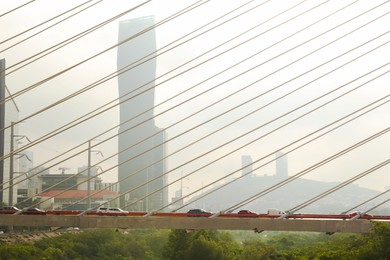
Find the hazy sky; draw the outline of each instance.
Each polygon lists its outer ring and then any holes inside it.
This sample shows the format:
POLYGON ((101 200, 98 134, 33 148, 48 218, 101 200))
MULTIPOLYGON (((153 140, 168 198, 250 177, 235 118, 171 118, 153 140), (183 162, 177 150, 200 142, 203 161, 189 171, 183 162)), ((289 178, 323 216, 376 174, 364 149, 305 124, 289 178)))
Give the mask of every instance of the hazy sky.
MULTIPOLYGON (((271 1, 215 0, 209 1, 155 0, 129 13, 98 30, 35 62, 7 75, 6 81, 11 93, 17 93, 116 44, 118 35, 118 21, 153 14, 157 22, 196 2, 205 4, 156 28, 158 49, 170 44, 177 45, 182 37, 246 3, 244 7, 193 34, 197 34, 227 20, 225 24, 179 46, 168 52, 159 51, 157 67, 156 105, 199 83, 199 86, 155 109, 156 114, 186 100, 190 101, 155 118, 158 127, 168 127, 168 139, 238 105, 244 105, 170 142, 167 149, 170 153, 300 87, 305 86, 296 92, 264 108, 183 151, 170 157, 168 167, 172 169, 261 125, 266 125, 169 174, 169 180, 174 180, 254 140, 312 109, 356 87, 361 87, 345 96, 218 161, 194 174, 183 182, 184 187, 191 186, 185 193, 241 168, 241 155, 249 155, 255 160, 271 154, 298 139, 389 94, 389 54, 390 4, 382 0, 340 1, 291 1, 275 0, 271 1), (243 90, 208 109, 173 127, 169 127, 177 121, 243 88, 243 90), (342 85, 339 90, 278 120, 274 119, 342 85), (183 64, 257 25, 254 29, 184 66, 183 64), (278 88, 250 102, 248 100, 277 87, 278 88), (253 55, 253 57, 233 68, 227 68, 253 55), (224 52, 225 53, 201 65, 196 65, 224 52), (295 5, 290 11, 270 19, 295 5), (227 22, 247 9, 247 13, 227 22), (326 19, 312 26, 307 27, 322 18, 326 19), (208 90, 205 94, 193 99, 198 94, 208 90), (178 74, 193 67, 189 72, 178 74)), ((5 49, 47 26, 40 27, 7 42, 3 41, 82 3, 75 0, 60 1, 38 0, 20 9, 0 17, 1 38, 0 57, 6 59, 7 67, 11 66, 145 1, 102 1, 84 12, 9 49, 5 49)), ((20 110, 21 120, 117 70, 115 48, 15 98, 20 110)), ((288 155, 290 176, 390 126, 389 103, 288 155)), ((81 95, 24 121, 19 127, 20 133, 34 140, 98 107, 116 99, 118 95, 116 77, 81 95)), ((368 169, 389 158, 390 134, 385 134, 309 174, 306 178, 327 181, 343 181, 368 169)), ((114 108, 103 114, 32 148, 35 166, 77 145, 118 124, 118 109, 114 108)), ((361 186, 381 190, 390 185, 390 166, 385 166, 357 182, 361 186)), ((52 168, 54 173, 60 167, 69 167, 73 173, 80 166, 87 165, 87 157, 85 153, 52 168)), ((102 152, 106 158, 117 152, 116 138, 94 149, 102 152)), ((0 6, 1 14, 28 1, 4 0, 0 6)), ((276 167, 272 163, 254 172, 259 175, 273 175, 276 167)), ((114 158, 100 165, 104 170, 114 166, 118 161, 114 158)), ((116 168, 104 175, 103 180, 116 180, 116 168)), ((92 158, 94 164, 102 158, 96 155, 92 158)), ((273 154, 254 167, 274 158, 273 154)), ((115 134, 115 130, 98 140, 115 134)), ((179 188, 178 184, 172 187, 171 192, 179 188)), ((287 153, 292 147, 283 149, 287 153)))

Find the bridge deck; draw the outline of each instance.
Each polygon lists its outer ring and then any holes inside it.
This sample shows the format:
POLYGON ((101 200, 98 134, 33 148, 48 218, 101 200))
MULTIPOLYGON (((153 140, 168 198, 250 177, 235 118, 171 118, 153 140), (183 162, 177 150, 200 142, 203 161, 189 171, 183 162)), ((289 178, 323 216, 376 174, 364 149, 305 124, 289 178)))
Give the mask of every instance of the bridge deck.
POLYGON ((199 229, 222 230, 235 230, 296 231, 327 232, 369 233, 372 226, 371 222, 367 220, 340 220, 290 219, 272 219, 250 218, 205 218, 185 217, 181 218, 167 217, 133 217, 111 216, 73 216, 51 215, 38 216, 30 215, 2 215, 0 218, 0 226, 1 226, 62 227, 97 228, 122 228, 126 229, 143 228, 172 229, 199 229))

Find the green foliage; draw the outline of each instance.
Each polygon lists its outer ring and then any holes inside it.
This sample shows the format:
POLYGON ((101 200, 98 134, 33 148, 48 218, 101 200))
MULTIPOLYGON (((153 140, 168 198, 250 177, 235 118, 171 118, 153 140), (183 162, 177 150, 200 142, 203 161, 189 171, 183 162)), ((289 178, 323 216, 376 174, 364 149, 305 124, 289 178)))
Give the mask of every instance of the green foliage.
POLYGON ((270 257, 276 254, 276 251, 273 245, 265 243, 264 241, 258 240, 248 240, 243 243, 242 258, 243 259, 253 260, 258 259, 270 259, 270 257))
POLYGON ((123 259, 124 257, 128 259, 155 259, 152 257, 147 257, 148 254, 153 255, 148 248, 147 244, 144 239, 137 239, 139 236, 135 230, 134 234, 124 234, 111 229, 99 229, 95 230, 88 230, 81 232, 78 234, 66 234, 59 237, 42 240, 36 243, 36 247, 47 250, 49 248, 56 249, 56 251, 52 250, 47 252, 50 260, 50 254, 57 256, 52 259, 123 259))
POLYGON ((240 233, 240 238, 236 239, 232 232, 207 230, 193 230, 189 231, 183 230, 132 230, 128 232, 117 232, 111 229, 84 230, 79 233, 67 233, 57 237, 42 239, 33 245, 19 244, 0 244, 0 260, 7 259, 51 259, 55 260, 70 259, 107 259, 114 260, 118 259, 173 260, 177 259, 184 260, 200 259, 204 260, 213 259, 233 260, 272 259, 313 259, 318 260, 343 259, 389 259, 390 251, 390 223, 375 223, 371 234, 341 234, 337 233, 331 236, 318 233, 293 233, 265 232, 256 236, 248 236, 246 240, 242 234, 246 233, 240 233))
POLYGON ((189 247, 190 242, 188 238, 188 234, 186 230, 173 230, 169 236, 168 243, 164 246, 163 251, 163 256, 168 259, 176 260, 180 260, 185 258, 187 248, 189 247))
POLYGON ((235 259, 235 255, 238 251, 238 243, 234 242, 230 234, 226 232, 221 232, 209 230, 198 230, 194 231, 178 230, 173 230, 170 235, 167 243, 163 250, 163 255, 165 259, 180 260, 189 259, 235 259))
POLYGON ((390 228, 388 223, 380 222, 375 222, 372 230, 369 236, 365 237, 363 244, 361 248, 358 252, 358 257, 355 259, 373 259, 382 260, 389 259, 390 253, 390 228))
POLYGON ((40 255, 40 250, 33 246, 27 245, 18 245, 20 244, 13 245, 9 244, 5 244, 0 247, 0 258, 1 260, 14 259, 31 259, 36 257, 40 255))

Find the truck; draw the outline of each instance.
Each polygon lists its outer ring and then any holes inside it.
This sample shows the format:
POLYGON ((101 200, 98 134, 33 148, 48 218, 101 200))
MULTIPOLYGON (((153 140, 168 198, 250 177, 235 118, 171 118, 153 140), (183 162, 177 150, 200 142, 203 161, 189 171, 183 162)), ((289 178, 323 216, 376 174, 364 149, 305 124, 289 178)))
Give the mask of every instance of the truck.
POLYGON ((273 208, 269 209, 268 210, 268 215, 276 215, 280 216, 286 214, 285 212, 279 209, 273 208))

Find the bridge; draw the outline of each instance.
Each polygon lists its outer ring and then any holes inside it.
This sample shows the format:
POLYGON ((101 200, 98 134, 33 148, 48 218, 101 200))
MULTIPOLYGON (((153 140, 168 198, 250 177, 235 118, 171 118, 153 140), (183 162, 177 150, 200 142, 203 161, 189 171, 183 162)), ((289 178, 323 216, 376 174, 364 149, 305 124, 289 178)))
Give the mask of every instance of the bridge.
POLYGON ((389 94, 389 1, 294 1, 281 5, 279 1, 243 1, 201 0, 167 4, 140 1, 136 3, 109 3, 90 1, 74 6, 70 3, 47 7, 33 1, 21 6, 8 0, 0 12, 0 27, 6 28, 0 40, 0 202, 23 209, 12 214, 0 214, 0 226, 30 226, 35 227, 212 229, 337 232, 369 233, 373 221, 387 221, 390 213, 388 194, 390 181, 388 148, 390 141, 389 94), (102 206, 125 209, 127 216, 95 215, 102 206), (204 208, 212 213, 204 217, 189 217, 186 212, 193 208, 204 208), (255 217, 242 217, 233 212, 248 208, 256 213, 255 217), (25 214, 30 208, 41 208, 45 213, 25 214), (275 217, 264 211, 276 208, 281 212, 275 217), (77 214, 51 214, 70 210, 77 210, 77 214))
POLYGON ((0 217, 0 226, 26 226, 27 222, 29 227, 45 227, 58 228, 79 227, 80 229, 93 228, 108 228, 131 229, 180 229, 195 230, 199 229, 220 230, 253 230, 254 232, 271 231, 294 231, 317 232, 333 233, 337 232, 358 233, 369 233, 372 227, 372 222, 365 220, 348 221, 344 220, 328 220, 324 219, 320 220, 313 219, 309 220, 289 219, 232 218, 187 218, 165 217, 134 217, 112 216, 69 216, 49 215, 43 216, 4 215, 0 217))

